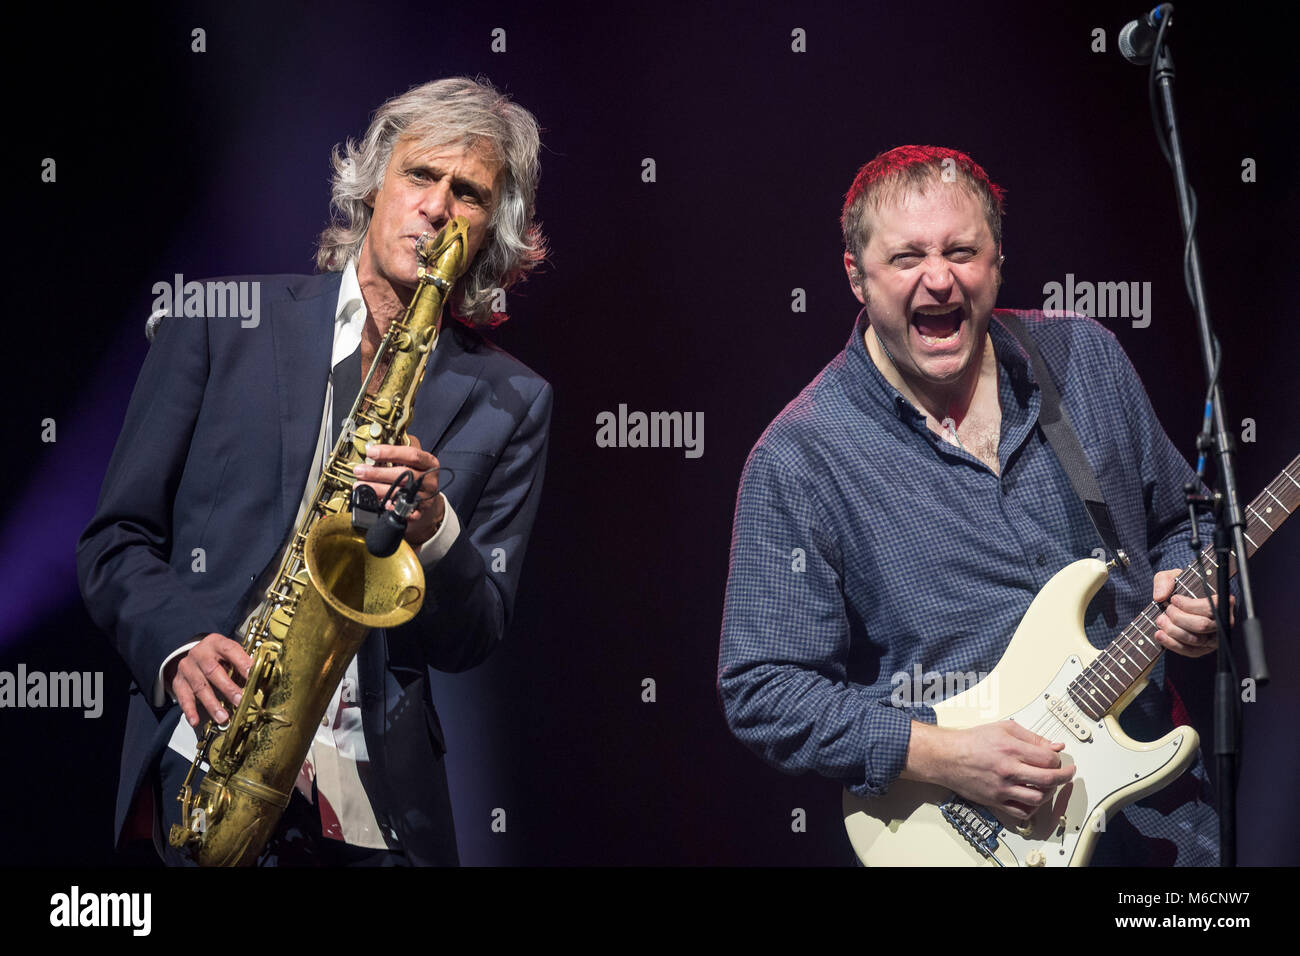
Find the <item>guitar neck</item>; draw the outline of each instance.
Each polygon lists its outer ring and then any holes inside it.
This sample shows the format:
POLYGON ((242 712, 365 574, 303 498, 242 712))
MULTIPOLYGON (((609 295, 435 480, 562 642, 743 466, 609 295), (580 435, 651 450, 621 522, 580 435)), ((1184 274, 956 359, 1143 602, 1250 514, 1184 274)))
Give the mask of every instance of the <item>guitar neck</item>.
MULTIPOLYGON (((1153 639, 1157 628, 1155 621, 1166 605, 1152 601, 1137 616, 1070 686, 1069 695, 1091 719, 1099 719, 1113 707, 1160 657, 1163 647, 1153 639)), ((1255 553, 1300 504, 1300 456, 1297 456, 1245 510, 1246 519, 1245 538, 1248 558, 1255 553)), ((1199 558, 1180 573, 1175 582, 1175 591, 1195 599, 1217 594, 1215 582, 1218 566, 1212 545, 1201 550, 1199 558)), ((1231 556, 1228 576, 1237 574, 1236 559, 1231 556)))

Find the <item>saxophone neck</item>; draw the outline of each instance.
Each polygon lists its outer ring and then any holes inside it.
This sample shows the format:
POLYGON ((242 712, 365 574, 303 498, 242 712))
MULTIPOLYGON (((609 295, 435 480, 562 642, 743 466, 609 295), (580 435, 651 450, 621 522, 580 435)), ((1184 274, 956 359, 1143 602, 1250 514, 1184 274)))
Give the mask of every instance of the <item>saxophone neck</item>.
POLYGON ((468 220, 464 217, 456 217, 435 235, 423 234, 416 240, 416 251, 421 263, 417 270, 418 284, 401 319, 390 326, 384 341, 396 336, 399 344, 409 340, 410 334, 418 329, 422 337, 435 341, 440 331, 442 308, 454 284, 468 268, 468 220))

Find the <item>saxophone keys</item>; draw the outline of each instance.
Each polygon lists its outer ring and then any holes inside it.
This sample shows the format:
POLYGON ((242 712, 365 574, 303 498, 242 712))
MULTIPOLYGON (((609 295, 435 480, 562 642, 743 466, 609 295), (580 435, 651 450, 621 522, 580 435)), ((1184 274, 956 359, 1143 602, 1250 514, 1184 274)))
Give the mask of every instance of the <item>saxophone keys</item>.
POLYGON ((268 622, 268 629, 273 636, 278 639, 283 640, 287 634, 292 618, 284 608, 278 608, 271 616, 268 622))

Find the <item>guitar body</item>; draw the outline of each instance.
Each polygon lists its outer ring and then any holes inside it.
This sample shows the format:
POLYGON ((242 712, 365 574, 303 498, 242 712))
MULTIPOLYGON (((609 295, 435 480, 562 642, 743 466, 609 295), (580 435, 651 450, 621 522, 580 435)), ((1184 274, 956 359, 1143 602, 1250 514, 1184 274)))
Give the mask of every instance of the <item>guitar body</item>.
POLYGON ((1009 817, 999 820, 990 811, 940 786, 897 779, 882 798, 861 798, 844 791, 845 825, 858 858, 867 866, 1086 866, 1106 822, 1121 808, 1175 780, 1192 763, 1200 740, 1194 729, 1184 726, 1153 742, 1136 742, 1122 731, 1115 716, 1146 686, 1142 678, 1099 720, 1090 719, 1070 702, 1065 688, 1101 653, 1086 640, 1083 623, 1087 606, 1108 577, 1105 565, 1093 558, 1073 563, 1056 574, 1035 597, 996 668, 982 682, 933 706, 939 727, 964 728, 1010 719, 1049 740, 1067 742, 1060 759, 1077 767, 1074 779, 1051 795, 1027 824, 1009 817))

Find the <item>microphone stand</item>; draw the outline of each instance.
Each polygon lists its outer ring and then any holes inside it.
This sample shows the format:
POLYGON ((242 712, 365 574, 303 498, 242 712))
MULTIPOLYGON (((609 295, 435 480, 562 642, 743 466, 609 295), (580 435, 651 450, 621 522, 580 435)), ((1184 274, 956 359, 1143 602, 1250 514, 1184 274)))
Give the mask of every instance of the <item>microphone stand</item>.
MULTIPOLYGON (((1238 754, 1237 687, 1232 674, 1228 606, 1228 561, 1234 556, 1240 580, 1244 616, 1241 623, 1250 674, 1260 687, 1269 681, 1263 646, 1262 627, 1256 614, 1246 557, 1245 518, 1237 487, 1234 459, 1234 445, 1218 380, 1217 343, 1210 324, 1195 233, 1195 200, 1188 181, 1177 123, 1173 91, 1175 72, 1173 59, 1163 40, 1174 10, 1167 4, 1166 9, 1153 52, 1152 75, 1163 111, 1164 137, 1156 129, 1162 145, 1167 137, 1167 156, 1174 173, 1180 218, 1185 240, 1185 275, 1197 317, 1200 344, 1209 386, 1209 409, 1212 431, 1207 443, 1217 459, 1218 480, 1223 491, 1214 493, 1215 541, 1218 570, 1215 592, 1224 596, 1214 614, 1219 631, 1215 686, 1214 719, 1218 809, 1220 821, 1220 866, 1236 866, 1236 781, 1238 754)), ((1198 477, 1202 477, 1206 455, 1203 448, 1198 461, 1198 477)))

